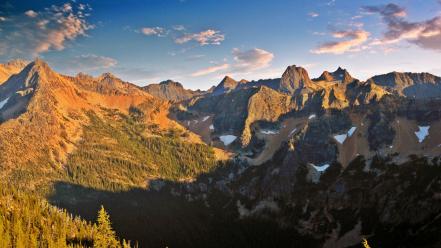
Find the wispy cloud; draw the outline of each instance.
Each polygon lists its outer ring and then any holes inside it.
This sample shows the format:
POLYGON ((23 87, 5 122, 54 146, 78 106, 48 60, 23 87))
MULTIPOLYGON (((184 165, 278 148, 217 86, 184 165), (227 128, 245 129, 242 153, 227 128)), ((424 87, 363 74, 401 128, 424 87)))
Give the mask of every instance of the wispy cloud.
POLYGON ((228 63, 218 64, 204 68, 195 72, 190 75, 196 77, 203 76, 217 72, 222 71, 234 74, 242 74, 252 72, 269 66, 274 57, 274 54, 265 50, 257 48, 252 49, 243 51, 239 49, 235 48, 232 52, 233 58, 233 63, 228 63))
POLYGON ((441 15, 432 18, 421 22, 411 22, 406 20, 407 14, 406 9, 395 4, 387 4, 389 5, 375 6, 367 6, 362 9, 365 11, 372 14, 376 13, 380 15, 387 26, 387 29, 382 38, 375 40, 371 45, 384 45, 397 43, 402 41, 406 41, 415 44, 424 49, 441 50, 441 15))
POLYGON ((331 0, 327 2, 326 5, 331 6, 335 5, 336 1, 337 0, 331 0))
POLYGON ((191 74, 192 77, 196 77, 203 76, 220 71, 228 69, 230 66, 229 64, 225 63, 223 64, 210 66, 206 68, 204 68, 195 72, 191 74))
POLYGON ((207 29, 209 30, 202 31, 198 33, 189 33, 179 37, 175 39, 175 43, 179 44, 183 44, 191 41, 195 41, 200 44, 199 45, 203 46, 208 45, 219 45, 224 41, 225 37, 225 35, 220 32, 220 31, 212 29, 207 29))
POLYGON ((63 70, 71 72, 92 72, 98 70, 105 69, 113 67, 117 65, 117 60, 109 57, 92 54, 86 54, 82 55, 76 56, 74 58, 65 60, 61 63, 60 63, 63 70))
POLYGON ((140 31, 141 33, 147 36, 156 36, 161 37, 166 36, 167 32, 164 28, 160 27, 142 27, 140 31))
POLYGON ((185 26, 181 25, 176 25, 172 27, 174 29, 172 30, 180 31, 184 31, 186 29, 185 26))
POLYGON ((25 11, 26 18, 23 18, 23 15, 7 16, 5 21, 0 23, 0 29, 2 30, 0 42, 0 47, 5 47, 2 55, 6 55, 11 57, 16 56, 24 57, 37 56, 42 53, 52 50, 64 50, 67 41, 72 41, 81 36, 86 36, 86 31, 94 27, 85 20, 89 14, 90 6, 86 9, 80 10, 78 6, 69 3, 59 6, 53 5, 40 11, 31 10, 25 11))
POLYGON ((319 54, 324 54, 328 53, 333 54, 340 54, 351 51, 358 51, 362 49, 361 45, 363 45, 368 39, 370 33, 364 30, 358 29, 360 30, 337 31, 332 33, 333 37, 339 39, 343 39, 345 40, 337 41, 327 42, 319 46, 311 51, 312 53, 319 54))

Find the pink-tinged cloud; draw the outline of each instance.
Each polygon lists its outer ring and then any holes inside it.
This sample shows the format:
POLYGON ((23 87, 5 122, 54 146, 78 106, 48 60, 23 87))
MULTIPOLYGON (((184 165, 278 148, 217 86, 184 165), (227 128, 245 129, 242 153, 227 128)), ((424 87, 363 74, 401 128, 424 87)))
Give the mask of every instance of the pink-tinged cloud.
POLYGON ((389 5, 377 6, 372 6, 364 7, 364 10, 371 14, 378 13, 387 25, 387 29, 382 38, 374 40, 371 45, 384 45, 397 43, 402 41, 406 41, 415 44, 424 49, 432 49, 441 51, 441 15, 432 18, 421 22, 411 22, 406 20, 407 13, 405 9, 395 4, 387 4, 389 5))
POLYGON ((210 45, 220 45, 222 41, 224 41, 225 37, 226 36, 219 31, 211 29, 209 29, 198 33, 189 33, 175 39, 175 43, 179 44, 183 44, 191 41, 195 41, 201 45, 201 46, 210 45))
POLYGON ((79 11, 78 6, 67 3, 60 6, 52 6, 37 12, 30 10, 25 13, 29 18, 24 18, 20 15, 16 16, 8 16, 9 24, 8 28, 2 30, 4 39, 0 40, 0 45, 7 48, 3 54, 8 56, 33 57, 37 56, 42 53, 52 50, 62 50, 66 47, 66 42, 75 40, 78 37, 86 35, 86 31, 94 27, 88 23, 85 18, 88 14, 84 11, 79 11))
POLYGON ((164 28, 158 27, 145 27, 141 29, 141 33, 147 36, 157 36, 161 37, 166 35, 166 30, 164 28))
POLYGON ((274 54, 268 51, 262 49, 256 48, 244 51, 236 48, 232 52, 234 60, 234 69, 237 71, 250 71, 267 67, 269 66, 274 57, 274 54))
POLYGON ((333 37, 339 39, 344 39, 340 41, 327 42, 319 46, 315 49, 310 52, 317 54, 342 54, 346 52, 355 51, 359 51, 363 49, 362 45, 369 39, 370 33, 364 30, 351 30, 347 31, 338 31, 333 33, 333 37))
POLYGON ((193 77, 198 77, 203 76, 216 72, 228 69, 230 66, 230 65, 226 63, 224 64, 211 66, 206 68, 204 68, 195 72, 190 75, 193 77))

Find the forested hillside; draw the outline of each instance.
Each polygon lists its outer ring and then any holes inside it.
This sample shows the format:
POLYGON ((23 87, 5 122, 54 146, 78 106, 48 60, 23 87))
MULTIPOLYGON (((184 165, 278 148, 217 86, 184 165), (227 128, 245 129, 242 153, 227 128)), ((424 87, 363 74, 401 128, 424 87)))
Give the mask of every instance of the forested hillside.
POLYGON ((99 212, 97 224, 86 221, 78 217, 73 216, 64 210, 52 206, 46 201, 34 195, 21 192, 11 188, 11 186, 2 184, 0 188, 0 247, 5 248, 26 248, 43 247, 54 248, 73 247, 77 248, 94 247, 130 247, 129 242, 123 241, 118 241, 112 228, 109 217, 103 207, 99 212))
POLYGON ((68 158, 66 165, 67 181, 73 183, 98 189, 111 190, 126 190, 132 187, 148 187, 148 179, 154 179, 158 178, 176 181, 188 180, 202 173, 210 172, 218 163, 215 159, 212 148, 204 144, 197 144, 185 142, 181 139, 188 136, 188 133, 174 129, 166 131, 159 131, 155 125, 148 125, 139 119, 142 112, 133 108, 130 114, 125 115, 116 110, 105 110, 105 114, 101 117, 92 112, 88 112, 89 123, 84 129, 84 135, 76 150, 68 158))

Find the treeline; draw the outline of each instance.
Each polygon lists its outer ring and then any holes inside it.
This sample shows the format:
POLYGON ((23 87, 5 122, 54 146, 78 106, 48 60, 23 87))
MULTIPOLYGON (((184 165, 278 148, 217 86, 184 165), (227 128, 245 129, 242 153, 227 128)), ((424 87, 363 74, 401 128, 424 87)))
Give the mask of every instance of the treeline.
POLYGON ((44 200, 31 194, 22 192, 12 189, 7 185, 0 185, 0 247, 5 248, 26 248, 43 247, 52 248, 74 247, 78 248, 83 247, 130 247, 129 242, 124 241, 120 242, 116 237, 115 233, 112 229, 109 217, 103 207, 99 212, 97 225, 83 220, 78 217, 74 217, 65 211, 50 205, 44 200))
POLYGON ((115 191, 128 189, 132 187, 145 186, 147 178, 159 178, 176 181, 194 177, 202 173, 211 171, 217 164, 212 148, 203 144, 195 144, 183 141, 178 132, 158 133, 148 129, 146 125, 133 116, 111 111, 107 111, 105 116, 100 117, 92 112, 88 113, 90 120, 89 125, 84 128, 83 138, 77 147, 76 151, 69 156, 66 166, 68 181, 93 188, 115 191))

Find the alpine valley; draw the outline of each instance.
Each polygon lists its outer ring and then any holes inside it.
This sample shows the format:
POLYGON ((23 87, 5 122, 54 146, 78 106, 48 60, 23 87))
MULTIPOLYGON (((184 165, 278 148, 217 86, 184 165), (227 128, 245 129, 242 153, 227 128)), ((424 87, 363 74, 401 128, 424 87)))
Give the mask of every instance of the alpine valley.
POLYGON ((392 72, 361 81, 340 67, 332 72, 324 71, 319 77, 311 79, 306 69, 294 65, 288 66, 280 78, 253 81, 237 80, 227 76, 217 85, 206 91, 185 89, 180 83, 169 80, 141 87, 118 78, 110 73, 95 77, 82 73, 72 76, 57 73, 42 59, 30 62, 15 60, 0 65, 0 236, 4 237, 0 247, 89 247, 100 239, 100 226, 106 218, 104 210, 100 211, 99 226, 93 224, 102 205, 108 213, 117 236, 116 247, 124 240, 130 240, 132 246, 151 247, 362 247, 363 238, 373 247, 441 247, 441 77, 426 73, 392 72), (48 222, 53 228, 41 233, 48 222), (32 230, 27 225, 30 219, 34 222, 32 230), (13 236, 20 229, 23 236, 13 236), (34 206, 21 210, 22 205, 34 206))

